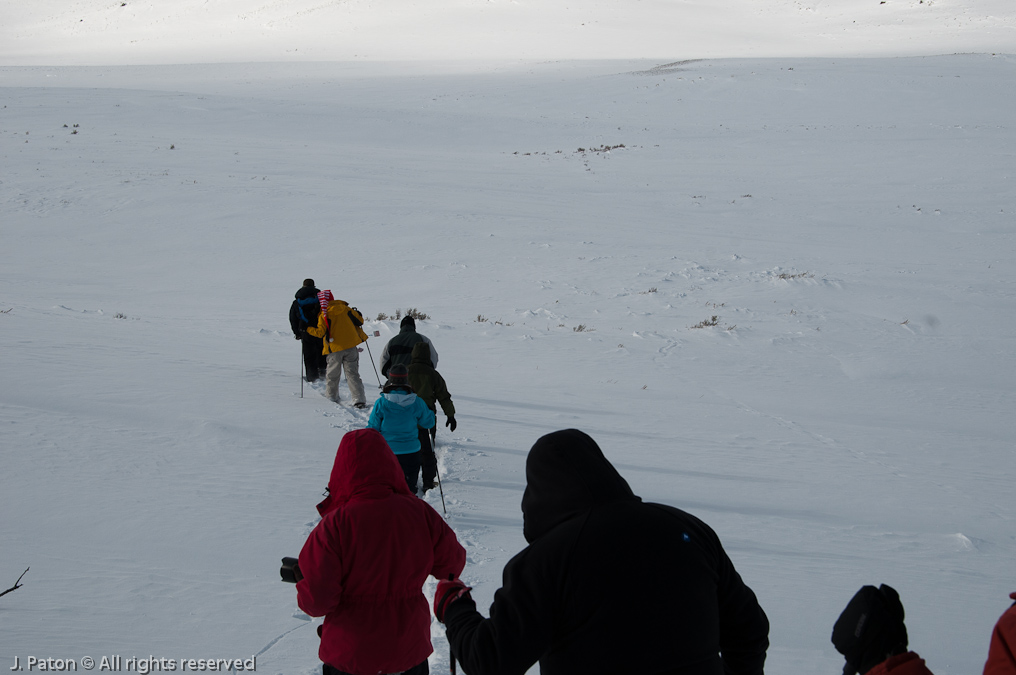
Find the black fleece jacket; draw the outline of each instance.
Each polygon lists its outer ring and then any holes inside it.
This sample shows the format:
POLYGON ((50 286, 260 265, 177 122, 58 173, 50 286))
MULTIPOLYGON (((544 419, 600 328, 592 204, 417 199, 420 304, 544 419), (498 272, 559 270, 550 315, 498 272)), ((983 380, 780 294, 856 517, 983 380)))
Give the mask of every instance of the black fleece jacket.
POLYGON ((529 545, 505 565, 502 588, 496 592, 488 620, 478 613, 472 599, 464 598, 450 605, 444 616, 452 652, 468 675, 522 675, 538 660, 542 675, 601 674, 762 675, 768 642, 768 620, 751 589, 743 583, 713 531, 699 519, 671 506, 641 502, 588 435, 574 429, 545 435, 533 447, 526 462, 527 486, 523 499, 524 533, 529 545))

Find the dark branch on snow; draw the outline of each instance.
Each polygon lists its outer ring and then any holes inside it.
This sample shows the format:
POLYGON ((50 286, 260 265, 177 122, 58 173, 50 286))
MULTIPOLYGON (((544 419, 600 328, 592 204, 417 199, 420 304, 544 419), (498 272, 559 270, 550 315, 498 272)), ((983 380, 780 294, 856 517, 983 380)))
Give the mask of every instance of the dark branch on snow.
POLYGON ((0 597, 7 594, 21 587, 24 584, 20 584, 21 579, 23 578, 25 574, 29 571, 30 567, 29 567, 20 575, 18 579, 12 587, 0 593, 0 597))

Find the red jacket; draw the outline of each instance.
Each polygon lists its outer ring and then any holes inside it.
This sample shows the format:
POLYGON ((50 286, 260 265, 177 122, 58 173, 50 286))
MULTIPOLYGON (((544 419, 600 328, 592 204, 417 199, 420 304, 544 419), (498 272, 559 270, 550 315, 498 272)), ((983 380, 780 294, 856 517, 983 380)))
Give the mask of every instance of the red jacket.
POLYGON ((304 578, 297 584, 298 604, 309 616, 324 616, 319 654, 322 661, 340 670, 357 675, 400 672, 422 663, 433 651, 430 639, 431 610, 421 589, 428 575, 443 578, 461 573, 465 563, 465 552, 448 525, 432 507, 409 492, 401 467, 380 433, 370 428, 345 433, 339 445, 329 483, 329 496, 317 507, 323 518, 310 534, 300 554, 298 563, 304 578))
POLYGON ((925 666, 925 661, 913 652, 908 652, 900 655, 890 657, 867 672, 866 675, 933 675, 929 669, 925 666))
MULTIPOLYGON (((999 619, 993 631, 990 643, 988 657, 984 668, 983 675, 1016 675, 1016 604, 1013 604, 999 619)), ((1016 593, 1011 593, 1010 598, 1016 601, 1016 593)))

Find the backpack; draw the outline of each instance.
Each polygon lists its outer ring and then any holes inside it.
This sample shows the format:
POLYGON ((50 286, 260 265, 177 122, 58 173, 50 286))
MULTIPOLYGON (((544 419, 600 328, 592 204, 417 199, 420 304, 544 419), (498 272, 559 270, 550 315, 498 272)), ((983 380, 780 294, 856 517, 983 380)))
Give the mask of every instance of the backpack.
POLYGON ((348 317, 354 326, 358 328, 362 327, 363 321, 357 318, 356 314, 360 312, 356 307, 352 307, 348 313, 348 317))
POLYGON ((312 305, 318 305, 319 303, 317 296, 310 296, 310 297, 296 300, 299 315, 301 320, 308 325, 316 325, 316 311, 313 315, 315 321, 311 321, 303 309, 312 305))

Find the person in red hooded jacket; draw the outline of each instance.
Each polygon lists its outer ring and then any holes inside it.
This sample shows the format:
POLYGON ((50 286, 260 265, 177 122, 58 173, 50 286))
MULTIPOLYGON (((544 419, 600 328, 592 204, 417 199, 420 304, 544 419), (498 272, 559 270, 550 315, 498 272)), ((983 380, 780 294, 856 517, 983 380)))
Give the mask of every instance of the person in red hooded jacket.
MULTIPOLYGON (((988 656, 982 675, 1016 675, 1016 602, 1008 610, 1001 615, 994 628, 990 642, 988 656)), ((1010 599, 1016 600, 1016 593, 1010 593, 1010 599)))
POLYGON ((441 579, 460 575, 465 563, 465 552, 451 529, 432 507, 409 492, 401 467, 379 431, 364 429, 346 433, 340 441, 328 486, 328 497, 317 506, 322 518, 308 538, 299 556, 298 605, 309 616, 324 616, 319 653, 325 675, 369 675, 401 673, 428 674, 427 658, 433 651, 430 636, 430 608, 421 588, 429 574, 441 579))

